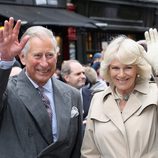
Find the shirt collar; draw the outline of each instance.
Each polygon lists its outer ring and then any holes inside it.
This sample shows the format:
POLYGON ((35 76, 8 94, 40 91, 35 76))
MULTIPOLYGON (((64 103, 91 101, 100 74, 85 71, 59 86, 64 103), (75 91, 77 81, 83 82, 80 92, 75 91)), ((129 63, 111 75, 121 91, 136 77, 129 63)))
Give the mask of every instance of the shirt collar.
MULTIPOLYGON (((52 83, 50 78, 45 85, 43 87, 46 91, 51 92, 52 92, 52 83)), ((25 72, 25 73, 28 78, 35 88, 38 88, 39 87, 28 75, 26 71, 25 72)))

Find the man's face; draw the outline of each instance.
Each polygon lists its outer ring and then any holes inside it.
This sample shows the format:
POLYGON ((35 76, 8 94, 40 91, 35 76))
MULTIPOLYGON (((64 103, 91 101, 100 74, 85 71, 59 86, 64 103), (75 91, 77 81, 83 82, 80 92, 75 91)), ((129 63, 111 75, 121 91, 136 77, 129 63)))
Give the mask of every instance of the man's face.
POLYGON ((26 55, 22 55, 21 58, 22 63, 24 64, 29 77, 40 86, 42 86, 51 78, 55 71, 56 67, 57 57, 57 55, 54 51, 53 46, 51 42, 50 38, 47 37, 43 40, 36 37, 30 39, 30 47, 28 52, 26 55))
POLYGON ((69 75, 65 76, 65 79, 67 83, 68 84, 78 89, 79 89, 85 85, 86 79, 84 67, 79 63, 72 63, 71 68, 71 73, 69 75))

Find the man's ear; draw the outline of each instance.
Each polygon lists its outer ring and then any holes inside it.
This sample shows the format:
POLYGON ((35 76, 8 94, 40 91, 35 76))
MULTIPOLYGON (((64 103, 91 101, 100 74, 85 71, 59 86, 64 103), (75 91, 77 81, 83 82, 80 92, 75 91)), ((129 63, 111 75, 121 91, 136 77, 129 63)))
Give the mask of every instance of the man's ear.
POLYGON ((64 78, 64 79, 68 84, 69 82, 69 75, 65 75, 64 78))
POLYGON ((21 52, 19 55, 20 60, 23 65, 26 65, 25 60, 25 55, 21 52))

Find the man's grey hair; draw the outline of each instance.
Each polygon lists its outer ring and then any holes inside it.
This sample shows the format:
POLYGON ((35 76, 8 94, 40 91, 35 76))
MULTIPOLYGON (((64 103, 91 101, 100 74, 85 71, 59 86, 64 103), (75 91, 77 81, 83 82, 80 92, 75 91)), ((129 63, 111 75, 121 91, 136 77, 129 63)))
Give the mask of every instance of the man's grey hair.
MULTIPOLYGON (((44 37, 49 37, 51 39, 54 50, 53 49, 54 53, 58 53, 59 51, 59 47, 57 46, 57 42, 55 38, 55 36, 54 36, 52 31, 42 26, 33 26, 29 28, 28 28, 24 34, 22 35, 21 40, 24 36, 28 35, 30 38, 30 39, 36 37, 43 40, 46 38, 44 37)), ((23 54, 24 52, 25 56, 29 50, 30 44, 29 45, 30 41, 29 43, 30 40, 28 40, 28 41, 22 51, 23 54)))
POLYGON ((67 60, 63 61, 61 68, 61 76, 63 80, 65 76, 70 74, 71 72, 71 64, 74 63, 79 63, 80 65, 80 62, 76 60, 72 59, 71 60, 67 60))

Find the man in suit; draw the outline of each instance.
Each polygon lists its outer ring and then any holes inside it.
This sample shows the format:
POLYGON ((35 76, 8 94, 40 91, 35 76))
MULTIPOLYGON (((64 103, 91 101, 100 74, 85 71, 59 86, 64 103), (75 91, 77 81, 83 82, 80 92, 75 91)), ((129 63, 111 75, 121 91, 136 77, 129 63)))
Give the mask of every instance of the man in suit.
POLYGON ((61 77, 64 82, 80 90, 85 84, 86 83, 86 79, 84 67, 81 65, 79 61, 71 59, 72 60, 69 60, 63 61, 61 68, 61 77))
POLYGON ((28 28, 22 37, 20 43, 18 40, 18 36, 21 23, 19 20, 14 27, 14 19, 12 18, 4 22, 4 29, 0 31, 0 87, 0 158, 80 158, 80 148, 82 140, 82 107, 80 93, 74 88, 52 77, 56 68, 58 49, 56 40, 51 31, 41 26, 35 26, 28 28), (21 74, 8 78, 15 60, 14 57, 19 55, 22 63, 26 67, 19 73, 21 74), (41 95, 38 90, 38 87, 42 87, 44 91, 42 95, 48 100, 49 108, 52 117, 49 117, 45 104, 42 100, 41 95))

